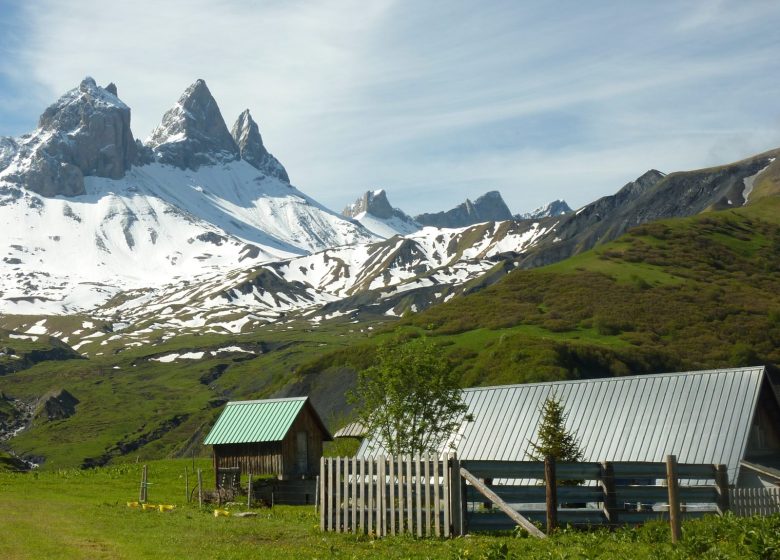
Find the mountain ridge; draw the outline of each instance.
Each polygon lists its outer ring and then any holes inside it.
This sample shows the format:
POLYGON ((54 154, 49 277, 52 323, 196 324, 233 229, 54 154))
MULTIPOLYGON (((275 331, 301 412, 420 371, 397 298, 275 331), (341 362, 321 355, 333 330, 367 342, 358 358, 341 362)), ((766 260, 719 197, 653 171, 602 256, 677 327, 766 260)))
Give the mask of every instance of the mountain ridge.
POLYGON ((463 227, 482 222, 511 220, 513 217, 506 204, 498 191, 488 191, 473 201, 469 199, 452 209, 435 213, 426 213, 415 216, 414 220, 423 225, 444 228, 450 228, 463 227))

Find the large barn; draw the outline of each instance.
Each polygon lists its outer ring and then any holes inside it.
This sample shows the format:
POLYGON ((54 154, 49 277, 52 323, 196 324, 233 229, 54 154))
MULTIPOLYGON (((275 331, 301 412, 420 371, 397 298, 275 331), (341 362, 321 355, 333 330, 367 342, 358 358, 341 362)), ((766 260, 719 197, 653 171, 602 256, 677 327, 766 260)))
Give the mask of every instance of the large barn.
MULTIPOLYGON (((741 368, 475 388, 465 389, 462 395, 474 420, 463 424, 440 451, 453 450, 461 459, 528 460, 529 441, 535 441, 542 403, 554 394, 563 401, 568 416, 566 428, 576 433, 587 461, 663 461, 667 454, 675 454, 680 462, 726 464, 732 484, 745 487, 780 485, 780 396, 763 367, 741 368)), ((361 446, 358 456, 368 456, 384 453, 380 445, 367 439, 361 446)))
POLYGON ((225 469, 239 469, 240 473, 256 475, 271 474, 281 479, 308 478, 318 474, 324 441, 331 441, 332 437, 307 397, 228 402, 215 424, 203 443, 213 446, 215 472, 225 469))

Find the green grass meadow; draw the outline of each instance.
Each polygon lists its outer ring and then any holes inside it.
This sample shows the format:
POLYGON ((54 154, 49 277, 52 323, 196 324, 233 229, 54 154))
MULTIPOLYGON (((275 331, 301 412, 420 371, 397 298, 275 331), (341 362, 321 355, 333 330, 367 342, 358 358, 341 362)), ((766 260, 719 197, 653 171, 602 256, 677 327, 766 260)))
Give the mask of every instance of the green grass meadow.
MULTIPOLYGON (((564 530, 544 541, 510 534, 470 536, 448 540, 395 537, 380 539, 364 536, 320 532, 318 518, 313 506, 280 506, 256 509, 257 518, 213 517, 213 505, 199 509, 196 501, 189 505, 185 500, 184 468, 192 469, 191 460, 149 461, 149 503, 175 505, 173 512, 144 511, 126 506, 137 499, 142 463, 120 464, 97 469, 69 469, 27 473, 0 472, 0 558, 6 559, 197 558, 241 559, 258 558, 423 558, 478 559, 525 558, 535 559, 658 558, 734 559, 751 558, 770 560, 780 559, 780 517, 760 518, 712 517, 684 523, 683 543, 671 545, 667 523, 654 522, 637 529, 584 531, 564 530)), ((210 462, 199 458, 195 466, 204 469, 205 484, 213 486, 210 462)), ((227 506, 233 512, 245 510, 246 504, 227 506)))

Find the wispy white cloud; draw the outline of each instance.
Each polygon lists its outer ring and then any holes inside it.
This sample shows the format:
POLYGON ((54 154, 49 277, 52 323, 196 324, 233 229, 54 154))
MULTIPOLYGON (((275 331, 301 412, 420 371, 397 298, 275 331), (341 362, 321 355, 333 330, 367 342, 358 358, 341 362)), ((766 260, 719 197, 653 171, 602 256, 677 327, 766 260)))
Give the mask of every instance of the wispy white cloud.
MULTIPOLYGON (((297 185, 326 204, 338 209, 368 187, 387 187, 393 203, 412 212, 439 209, 497 187, 517 212, 557 197, 578 204, 611 192, 652 166, 666 171, 715 164, 780 144, 780 111, 776 102, 780 88, 776 60, 780 6, 762 1, 601 3, 491 2, 481 6, 466 1, 426 2, 399 0, 306 2, 302 1, 177 0, 106 3, 93 0, 35 0, 15 14, 14 41, 3 43, 0 71, 15 88, 0 89, 0 98, 25 99, 15 111, 32 114, 88 74, 102 83, 117 82, 120 95, 133 109, 134 132, 143 139, 188 84, 198 77, 206 78, 229 124, 244 107, 253 110, 269 148, 284 162, 297 185)), ((10 112, 0 109, 0 130, 10 112)))

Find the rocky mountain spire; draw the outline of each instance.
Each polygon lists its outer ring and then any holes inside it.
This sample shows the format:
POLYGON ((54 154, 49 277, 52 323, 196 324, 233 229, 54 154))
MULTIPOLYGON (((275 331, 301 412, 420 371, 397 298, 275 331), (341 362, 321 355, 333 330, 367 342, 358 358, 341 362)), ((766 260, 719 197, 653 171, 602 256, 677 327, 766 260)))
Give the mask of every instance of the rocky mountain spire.
POLYGON ((384 189, 367 191, 353 203, 349 205, 342 211, 342 215, 353 218, 365 212, 382 219, 389 219, 393 217, 395 209, 390 204, 384 189))
POLYGON ((257 123, 253 119, 248 108, 239 115, 232 129, 231 134, 240 151, 240 157, 251 165, 267 175, 275 177, 289 184, 289 178, 285 169, 279 161, 264 147, 257 123))
POLYGON ((160 162, 182 168, 196 169, 202 165, 231 162, 240 158, 239 149, 228 130, 217 104, 203 79, 199 79, 188 87, 179 99, 176 105, 165 113, 161 123, 153 132, 146 144, 151 148, 160 162))
POLYGON ((415 220, 422 225, 448 228, 457 227, 463 227, 477 223, 491 221, 502 221, 512 219, 512 214, 498 191, 489 191, 472 202, 469 198, 463 203, 448 211, 443 212, 423 214, 415 216, 415 220))
POLYGON ((78 86, 64 95, 41 114, 37 131, 12 141, 5 141, 0 154, 0 177, 44 196, 73 196, 85 193, 83 176, 95 176, 117 179, 122 177, 136 159, 136 145, 130 129, 130 109, 115 95, 116 89, 100 88, 92 77, 87 77, 78 86))

